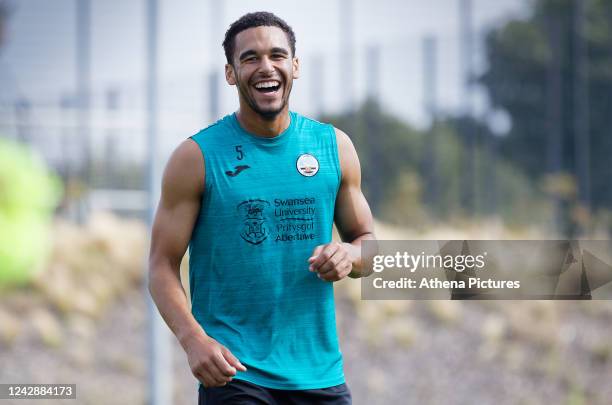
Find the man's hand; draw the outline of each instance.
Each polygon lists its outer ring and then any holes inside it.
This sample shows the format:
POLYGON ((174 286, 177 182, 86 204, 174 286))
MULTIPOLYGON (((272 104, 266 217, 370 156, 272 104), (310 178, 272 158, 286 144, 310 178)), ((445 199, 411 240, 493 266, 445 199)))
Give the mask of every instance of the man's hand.
POLYGON ((235 375, 237 370, 246 371, 246 367, 225 347, 210 337, 203 334, 199 334, 189 338, 183 345, 188 358, 188 362, 194 376, 203 383, 205 387, 216 387, 223 386, 230 382, 235 375))
POLYGON ((327 281, 337 281, 342 279, 349 275, 353 269, 353 262, 358 258, 354 257, 353 246, 347 243, 333 242, 325 245, 320 245, 316 247, 308 261, 310 265, 308 270, 318 273, 318 277, 327 281))

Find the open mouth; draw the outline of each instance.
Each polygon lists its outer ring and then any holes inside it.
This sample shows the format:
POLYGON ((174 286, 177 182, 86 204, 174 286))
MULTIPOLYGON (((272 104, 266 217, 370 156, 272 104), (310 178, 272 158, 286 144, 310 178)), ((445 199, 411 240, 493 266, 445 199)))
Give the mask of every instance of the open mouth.
POLYGON ((266 81, 257 83, 253 86, 258 92, 266 94, 273 93, 279 90, 281 85, 279 81, 273 80, 269 80, 271 81, 266 81))

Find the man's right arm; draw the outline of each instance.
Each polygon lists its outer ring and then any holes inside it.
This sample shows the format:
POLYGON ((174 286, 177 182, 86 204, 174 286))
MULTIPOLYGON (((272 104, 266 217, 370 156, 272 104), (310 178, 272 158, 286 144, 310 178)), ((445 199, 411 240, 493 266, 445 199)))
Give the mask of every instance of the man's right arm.
POLYGON ((228 350, 206 334, 190 312, 186 296, 180 281, 180 264, 188 245, 200 208, 202 194, 204 190, 205 169, 203 157, 197 144, 191 140, 185 140, 175 151, 170 158, 163 175, 161 197, 156 213, 152 231, 149 264, 149 290, 160 313, 186 352, 191 369, 195 377, 208 387, 225 385, 236 373, 236 369, 246 371, 244 367, 228 350))

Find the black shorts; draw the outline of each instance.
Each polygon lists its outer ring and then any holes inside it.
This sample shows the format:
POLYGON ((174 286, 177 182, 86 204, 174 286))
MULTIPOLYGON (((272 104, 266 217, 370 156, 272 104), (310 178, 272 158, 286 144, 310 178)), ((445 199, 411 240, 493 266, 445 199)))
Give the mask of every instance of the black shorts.
POLYGON ((338 405, 348 405, 352 404, 351 394, 347 384, 342 384, 328 388, 307 390, 287 390, 273 389, 259 386, 252 383, 237 379, 235 379, 223 387, 218 387, 206 388, 200 385, 199 394, 198 405, 215 405, 219 404, 238 405, 299 405, 303 404, 338 405))

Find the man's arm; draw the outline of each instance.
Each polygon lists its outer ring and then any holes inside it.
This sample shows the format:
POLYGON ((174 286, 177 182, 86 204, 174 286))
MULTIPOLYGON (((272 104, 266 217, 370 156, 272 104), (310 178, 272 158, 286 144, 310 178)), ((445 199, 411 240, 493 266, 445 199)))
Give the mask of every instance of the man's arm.
POLYGON ((354 278, 366 276, 361 254, 361 241, 366 240, 375 240, 372 214, 361 188, 361 170, 358 155, 349 137, 342 131, 336 128, 336 135, 339 157, 342 173, 341 183, 336 200, 335 213, 335 223, 343 243, 334 242, 316 247, 310 260, 310 270, 318 272, 320 278, 329 281, 336 281, 348 276, 354 278))
POLYGON ((192 372, 207 387, 225 385, 236 373, 236 369, 244 371, 244 367, 228 350, 206 334, 190 312, 186 296, 180 281, 180 264, 188 245, 200 208, 201 197, 204 190, 205 171, 203 157, 197 145, 191 140, 186 140, 173 153, 167 165, 163 176, 161 197, 153 224, 149 262, 149 291, 163 318, 177 338, 186 352, 192 372))

